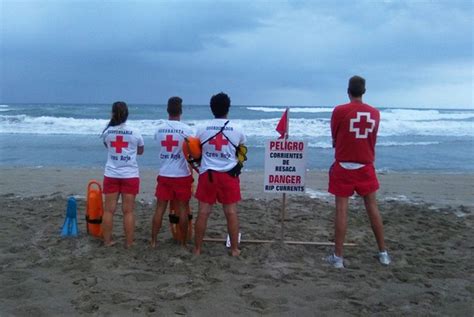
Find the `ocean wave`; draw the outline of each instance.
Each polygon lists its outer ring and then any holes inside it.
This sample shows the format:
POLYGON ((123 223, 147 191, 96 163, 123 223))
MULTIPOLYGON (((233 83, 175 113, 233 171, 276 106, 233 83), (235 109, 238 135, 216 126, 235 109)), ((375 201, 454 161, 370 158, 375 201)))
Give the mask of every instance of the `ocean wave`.
POLYGON ((472 136, 473 126, 473 122, 467 121, 453 121, 449 120, 431 121, 417 121, 417 122, 406 120, 382 120, 379 127, 379 136, 443 136, 472 136))
POLYGON ((418 146, 437 145, 441 143, 436 141, 414 142, 399 142, 387 141, 385 142, 380 142, 375 145, 378 146, 388 147, 397 146, 418 146))
POLYGON ((321 199, 325 200, 329 198, 331 198, 331 194, 326 191, 320 191, 314 190, 310 188, 306 187, 305 192, 305 194, 311 198, 316 199, 321 199))
POLYGON ((0 133, 27 134, 43 134, 47 135, 66 134, 76 135, 99 134, 106 125, 109 120, 93 119, 79 119, 68 117, 55 117, 45 116, 35 117, 24 115, 0 115, 0 133))
MULTIPOLYGON (((474 119, 474 111, 466 110, 456 110, 416 109, 401 109, 397 108, 389 109, 381 109, 381 114, 382 120, 386 120, 390 121, 394 120, 413 121, 428 121, 451 120, 465 120, 474 119)), ((290 107, 290 118, 292 113, 330 113, 335 109, 331 107, 290 107)), ((260 107, 246 107, 247 110, 259 112, 272 113, 282 113, 287 107, 266 107, 262 106, 260 107)))
MULTIPOLYGON (((394 147, 417 146, 422 146, 435 145, 440 144, 440 142, 432 141, 433 142, 428 141, 424 142, 400 142, 390 141, 386 141, 384 142, 380 142, 376 144, 376 147, 394 147)), ((307 143, 308 148, 330 149, 332 148, 332 142, 329 140, 327 141, 311 142, 311 141, 307 143)), ((264 148, 265 146, 265 142, 258 142, 252 147, 260 148, 264 148)))
MULTIPOLYGON (((66 117, 60 117, 44 116, 36 117, 24 115, 0 115, 0 133, 33 134, 99 134, 109 121, 102 119, 89 119, 66 117)), ((396 120, 382 119, 379 129, 379 136, 383 137, 400 136, 439 136, 443 137, 450 136, 468 136, 472 137, 473 121, 454 121, 450 120, 430 121, 420 121, 416 122, 405 120, 396 120)), ((294 138, 314 138, 331 136, 330 123, 327 118, 316 118, 310 119, 296 118, 290 120, 290 136, 294 138)), ((269 119, 257 119, 251 120, 237 119, 232 121, 242 128, 248 137, 265 138, 273 138, 279 134, 274 130, 280 118, 273 118, 269 119)), ((158 119, 156 120, 131 120, 127 122, 130 126, 135 127, 144 135, 154 135, 156 129, 164 120, 158 119)), ((210 120, 182 120, 193 128, 206 124, 210 120)))
MULTIPOLYGON (((314 107, 290 107, 290 113, 317 113, 332 112, 334 108, 314 107)), ((247 107, 246 109, 254 111, 267 112, 282 112, 286 110, 286 107, 277 107, 279 108, 273 107, 247 107)))
POLYGON ((382 200, 388 202, 395 201, 408 203, 411 202, 409 198, 408 200, 408 197, 404 195, 396 195, 392 196, 386 196, 382 198, 382 200))
POLYGON ((395 120, 400 121, 428 121, 451 120, 463 120, 474 119, 474 111, 460 111, 452 110, 448 111, 432 110, 405 109, 386 109, 381 112, 381 116, 382 120, 386 120, 391 121, 395 120))

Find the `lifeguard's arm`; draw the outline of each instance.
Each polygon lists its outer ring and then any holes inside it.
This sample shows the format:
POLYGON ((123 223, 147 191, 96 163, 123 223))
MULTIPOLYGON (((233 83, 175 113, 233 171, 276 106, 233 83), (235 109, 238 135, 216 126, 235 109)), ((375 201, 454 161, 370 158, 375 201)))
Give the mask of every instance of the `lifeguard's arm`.
POLYGON ((100 137, 102 140, 105 147, 106 148, 108 148, 108 145, 106 141, 106 132, 108 128, 108 126, 102 133, 100 136, 100 137))
POLYGON ((245 134, 242 133, 242 134, 239 141, 239 145, 245 145, 246 141, 247 143, 247 138, 245 134))
POLYGON ((331 131, 332 143, 332 147, 335 148, 336 144, 336 138, 335 140, 337 128, 336 121, 337 121, 335 117, 336 117, 335 110, 334 108, 331 118, 331 131))
POLYGON ((106 148, 108 148, 108 144, 107 144, 105 135, 103 132, 102 135, 100 137, 102 140, 105 147, 106 148))
POLYGON ((137 151, 137 155, 142 155, 144 152, 144 141, 142 136, 140 135, 142 134, 138 134, 138 138, 137 151))

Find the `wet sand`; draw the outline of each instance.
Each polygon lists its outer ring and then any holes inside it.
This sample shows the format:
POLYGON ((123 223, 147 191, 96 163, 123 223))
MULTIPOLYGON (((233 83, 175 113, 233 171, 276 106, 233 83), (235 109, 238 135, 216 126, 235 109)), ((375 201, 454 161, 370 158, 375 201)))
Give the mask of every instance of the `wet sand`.
MULTIPOLYGON (((136 209, 136 244, 130 251, 123 248, 122 216, 119 211, 115 218, 114 234, 119 243, 111 248, 102 248, 101 241, 85 235, 84 198, 87 181, 92 178, 101 179, 102 169, 2 168, 0 207, 2 217, 0 229, 0 316, 62 316, 66 315, 159 316, 182 315, 195 316, 224 315, 261 316, 334 316, 369 315, 392 316, 472 316, 474 312, 474 236, 473 175, 399 173, 380 175, 381 189, 379 194, 380 208, 384 220, 387 246, 393 258, 392 266, 382 267, 375 258, 376 245, 360 198, 351 200, 347 241, 358 245, 345 248, 346 270, 336 270, 325 264, 322 258, 332 251, 330 246, 283 245, 278 242, 267 244, 241 244, 242 254, 239 258, 228 257, 224 243, 206 243, 201 257, 195 257, 172 240, 166 218, 158 239, 158 248, 153 250, 148 247, 153 206, 154 171, 142 171, 142 186, 136 209), (64 221, 67 198, 70 194, 77 196, 80 236, 76 238, 61 238, 59 232, 64 221)), ((333 240, 333 199, 325 193, 327 181, 326 173, 310 172, 307 195, 289 195, 285 233, 286 240, 317 241, 325 242, 333 240)), ((243 200, 239 205, 242 239, 277 239, 280 235, 280 195, 262 193, 262 172, 247 172, 242 175, 243 200)), ((216 206, 208 224, 207 237, 224 237, 226 232, 225 220, 221 208, 216 206)), ((198 204, 193 198, 191 205, 195 215, 198 204)))

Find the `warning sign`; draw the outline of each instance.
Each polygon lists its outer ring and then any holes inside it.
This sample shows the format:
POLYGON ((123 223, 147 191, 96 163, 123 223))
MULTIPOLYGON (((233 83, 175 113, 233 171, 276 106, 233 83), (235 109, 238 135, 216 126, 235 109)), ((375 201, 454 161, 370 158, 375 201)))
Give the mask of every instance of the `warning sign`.
POLYGON ((264 192, 287 193, 305 193, 306 158, 306 151, 307 145, 305 141, 283 140, 272 140, 266 142, 265 151, 265 169, 264 192))

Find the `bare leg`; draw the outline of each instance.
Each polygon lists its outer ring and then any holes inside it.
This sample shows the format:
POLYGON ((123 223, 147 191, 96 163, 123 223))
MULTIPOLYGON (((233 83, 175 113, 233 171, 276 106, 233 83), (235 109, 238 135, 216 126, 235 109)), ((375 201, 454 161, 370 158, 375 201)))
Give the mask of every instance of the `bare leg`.
POLYGON ((183 234, 182 238, 184 238, 180 242, 183 247, 186 247, 187 242, 188 224, 189 221, 188 216, 187 208, 188 202, 180 201, 176 201, 176 204, 177 212, 179 216, 179 226, 180 230, 183 234))
POLYGON ((113 217, 116 209, 119 193, 112 193, 110 194, 105 194, 105 202, 104 213, 102 221, 102 229, 104 241, 104 246, 111 246, 116 243, 112 240, 113 222, 113 217))
POLYGON ((202 245, 205 233, 207 226, 207 222, 212 209, 212 205, 203 202, 199 202, 199 210, 197 218, 195 224, 195 242, 193 252, 196 256, 201 254, 202 245))
POLYGON ((154 215, 152 219, 152 231, 151 240, 150 244, 152 248, 156 248, 156 243, 157 235, 159 232, 161 228, 162 224, 162 219, 168 205, 168 201, 157 200, 156 209, 154 215))
POLYGON ((240 251, 238 247, 239 222, 237 211, 237 203, 231 204, 223 204, 223 207, 227 222, 227 226, 230 238, 231 246, 231 256, 240 256, 240 251))
POLYGON ((336 196, 335 201, 336 206, 335 223, 335 255, 339 257, 343 257, 343 245, 345 238, 347 227, 347 215, 349 199, 348 197, 340 197, 336 196))
POLYGON ((376 198, 376 191, 363 197, 364 199, 365 206, 371 225, 373 231, 378 245, 379 251, 385 251, 384 234, 384 230, 383 225, 382 218, 378 209, 376 198))
POLYGON ((128 248, 132 246, 134 241, 135 217, 134 212, 135 196, 137 195, 131 194, 122 194, 122 202, 123 220, 123 224, 126 238, 125 247, 128 248))

